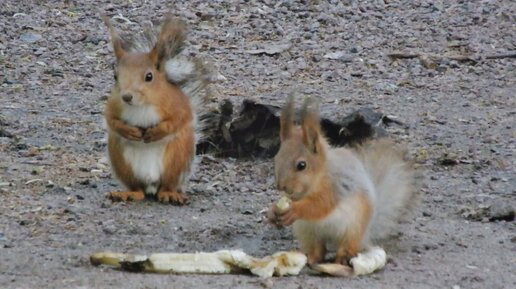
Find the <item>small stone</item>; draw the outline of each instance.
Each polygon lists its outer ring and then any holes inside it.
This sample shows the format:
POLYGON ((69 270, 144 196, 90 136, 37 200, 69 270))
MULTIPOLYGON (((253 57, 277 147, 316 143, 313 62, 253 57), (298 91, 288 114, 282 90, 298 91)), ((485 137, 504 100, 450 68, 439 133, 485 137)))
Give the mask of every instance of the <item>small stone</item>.
POLYGON ((29 220, 22 220, 18 223, 22 226, 25 226, 31 223, 30 222, 29 220))
POLYGON ((468 248, 468 245, 464 243, 464 242, 460 240, 456 240, 455 243, 456 245, 464 248, 468 248))
POLYGON ((443 166, 453 166, 459 164, 459 161, 455 159, 447 157, 445 157, 439 160, 439 164, 443 166))
POLYGON ((428 56, 426 55, 420 55, 419 58, 421 65, 428 69, 436 69, 438 66, 438 64, 432 59, 428 56))
POLYGON ((79 39, 79 40, 84 42, 93 44, 94 45, 98 45, 102 40, 103 42, 104 38, 98 35, 91 35, 84 38, 79 39))
POLYGON ((354 55, 348 54, 342 51, 336 51, 338 52, 328 53, 326 54, 322 57, 333 60, 338 60, 344 62, 351 62, 355 57, 354 55))
POLYGON ((20 36, 20 40, 27 43, 33 43, 38 41, 42 39, 42 37, 40 34, 28 32, 29 33, 25 33, 20 36))
POLYGON ((252 215, 253 213, 253 211, 249 209, 245 208, 241 208, 240 211, 241 214, 246 215, 252 215))
POLYGON ((460 67, 458 62, 456 60, 452 60, 451 62, 450 60, 449 67, 452 68, 458 68, 460 67))
POLYGON ((268 279, 264 279, 260 281, 260 285, 264 287, 265 288, 273 288, 273 280, 272 282, 271 278, 266 278, 268 279))
POLYGON ((440 72, 445 72, 447 70, 448 66, 444 64, 439 64, 435 69, 440 72))
POLYGON ((497 221, 501 220, 510 221, 514 221, 515 217, 515 207, 505 200, 501 199, 498 199, 491 205, 489 210, 489 214, 488 216, 490 221, 497 221))
POLYGON ((438 248, 439 247, 435 244, 426 244, 422 247, 426 250, 434 250, 438 248))
POLYGON ((374 85, 373 89, 378 90, 376 91, 381 91, 386 94, 394 94, 399 88, 396 84, 387 82, 379 82, 374 85))
POLYGON ((102 230, 105 234, 111 235, 115 233, 116 231, 117 230, 115 225, 111 222, 108 222, 103 225, 102 230))

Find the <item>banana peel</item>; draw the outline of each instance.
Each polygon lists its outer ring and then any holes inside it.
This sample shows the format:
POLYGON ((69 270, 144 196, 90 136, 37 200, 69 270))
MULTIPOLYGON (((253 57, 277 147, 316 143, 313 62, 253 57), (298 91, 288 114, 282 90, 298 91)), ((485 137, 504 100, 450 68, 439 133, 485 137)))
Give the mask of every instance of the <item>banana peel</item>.
POLYGON ((316 263, 318 264, 313 264, 309 265, 310 269, 319 273, 320 273, 331 276, 338 277, 350 277, 354 275, 353 272, 353 268, 347 265, 340 264, 336 263, 316 263))
POLYGON ((298 275, 306 264, 307 260, 306 256, 299 252, 279 252, 263 258, 256 258, 248 255, 240 250, 223 250, 209 253, 204 252, 194 253, 156 253, 149 256, 139 255, 133 255, 109 252, 98 252, 90 256, 90 262, 96 266, 103 264, 119 268, 123 270, 135 272, 166 273, 186 274, 190 273, 203 274, 230 274, 239 273, 247 271, 257 276, 264 278, 273 276, 298 275))
POLYGON ((355 257, 350 260, 350 262, 353 267, 354 275, 364 275, 372 273, 377 270, 382 268, 386 265, 387 257, 386 252, 382 248, 378 247, 371 247, 366 252, 360 253, 355 257))
MULTIPOLYGON (((149 256, 143 255, 134 255, 110 252, 98 252, 90 255, 90 262, 95 266, 106 265, 134 272, 189 274, 234 274, 246 272, 264 278, 276 276, 298 275, 307 263, 307 258, 303 253, 292 251, 281 251, 263 258, 256 258, 248 255, 240 250, 222 250, 209 253, 204 252, 192 253, 156 253, 149 256)), ((371 247, 350 260, 352 267, 343 264, 329 263, 311 264, 310 268, 317 272, 337 277, 349 277, 370 274, 384 267, 387 259, 385 251, 379 247, 371 247)))
POLYGON ((90 261, 95 267, 102 264, 111 266, 120 267, 122 263, 131 262, 138 262, 146 260, 148 256, 140 255, 132 255, 120 253, 110 252, 98 252, 90 255, 90 261))
POLYGON ((370 274, 384 267, 387 260, 386 252, 381 247, 370 247, 364 252, 360 253, 355 257, 350 260, 352 267, 346 265, 334 263, 323 263, 310 265, 310 268, 315 271, 329 275, 339 277, 346 277, 363 275, 370 274))
POLYGON ((283 196, 276 202, 275 207, 276 205, 276 210, 280 213, 282 213, 286 211, 290 208, 290 205, 291 201, 289 197, 283 196))
MULTIPOLYGON (((135 272, 189 274, 233 274, 245 272, 264 278, 275 276, 298 275, 307 263, 307 258, 303 253, 292 251, 281 251, 263 258, 256 258, 248 255, 240 250, 221 250, 214 252, 182 253, 156 253, 149 256, 143 255, 133 255, 110 252, 97 252, 90 256, 90 261, 93 265, 97 266, 102 264, 119 268, 123 270, 135 272)), ((372 247, 349 261, 353 267, 341 264, 331 263, 311 264, 310 268, 317 272, 338 277, 346 277, 369 274, 385 266, 386 260, 386 253, 381 247, 372 247)), ((285 212, 291 206, 291 200, 287 197, 282 197, 276 204, 277 212, 285 212)))
MULTIPOLYGON (((180 253, 156 253, 149 256, 143 255, 134 255, 110 252, 98 252, 90 255, 90 262, 95 266, 106 265, 133 272, 188 274, 236 274, 246 272, 264 278, 276 276, 298 275, 307 263, 307 258, 302 252, 288 251, 281 251, 263 258, 256 258, 249 255, 240 250, 221 250, 216 252, 180 253)), ((387 259, 385 251, 379 247, 371 247, 350 260, 352 267, 343 264, 327 263, 311 264, 310 268, 317 272, 337 277, 349 277, 370 274, 384 267, 387 259)))

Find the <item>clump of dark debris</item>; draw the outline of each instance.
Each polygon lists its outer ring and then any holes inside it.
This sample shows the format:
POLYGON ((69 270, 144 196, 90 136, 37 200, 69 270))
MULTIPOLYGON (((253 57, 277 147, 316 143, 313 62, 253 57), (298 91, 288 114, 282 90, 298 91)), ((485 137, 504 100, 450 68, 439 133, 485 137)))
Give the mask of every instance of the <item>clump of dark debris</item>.
MULTIPOLYGON (((276 153, 280 145, 279 132, 279 118, 281 107, 260 103, 250 100, 244 100, 241 109, 235 114, 232 103, 228 100, 223 100, 220 105, 218 110, 211 112, 206 121, 209 123, 208 136, 205 141, 199 144, 198 151, 202 153, 213 153, 218 156, 242 158, 255 157, 271 157, 276 153)), ((369 108, 361 108, 349 114, 336 113, 323 110, 321 120, 322 128, 331 145, 337 146, 354 145, 371 138, 387 136, 385 126, 393 122, 398 123, 384 115, 369 108)))

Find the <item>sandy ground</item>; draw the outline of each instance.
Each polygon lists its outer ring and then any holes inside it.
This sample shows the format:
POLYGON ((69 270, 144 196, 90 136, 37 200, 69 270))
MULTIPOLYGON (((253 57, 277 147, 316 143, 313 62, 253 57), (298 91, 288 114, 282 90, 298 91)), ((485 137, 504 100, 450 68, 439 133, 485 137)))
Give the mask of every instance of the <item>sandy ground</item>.
POLYGON ((516 199, 515 158, 516 71, 514 58, 489 58, 516 51, 516 4, 512 1, 233 1, 115 1, 4 1, 0 10, 0 288, 287 288, 516 288, 516 241, 514 213, 516 199), (247 97, 262 102, 282 104, 288 91, 294 88, 300 93, 318 97, 323 104, 348 111, 365 106, 396 117, 407 126, 390 126, 391 136, 408 145, 426 178, 421 190, 422 200, 409 222, 401 225, 397 241, 385 245, 390 259, 384 270, 368 276, 349 279, 324 278, 305 272, 300 276, 263 281, 251 276, 182 276, 128 273, 89 265, 88 257, 93 251, 110 250, 133 253, 210 251, 225 248, 240 248, 257 257, 298 246, 288 229, 278 230, 265 222, 265 209, 279 196, 274 190, 270 159, 244 160, 204 156, 191 186, 191 205, 178 208, 150 201, 127 204, 106 201, 105 193, 123 188, 113 176, 107 162, 102 110, 113 79, 111 46, 97 9, 127 18, 116 21, 117 28, 137 32, 149 21, 161 20, 167 11, 188 21, 191 50, 212 61, 227 80, 213 86, 214 100, 229 98, 238 103, 247 97), (393 60, 386 55, 393 51, 440 55, 432 64, 416 58, 393 60), (253 54, 252 50, 279 47, 284 51, 272 54, 253 54), (452 60, 453 55, 470 55, 475 61, 452 60))

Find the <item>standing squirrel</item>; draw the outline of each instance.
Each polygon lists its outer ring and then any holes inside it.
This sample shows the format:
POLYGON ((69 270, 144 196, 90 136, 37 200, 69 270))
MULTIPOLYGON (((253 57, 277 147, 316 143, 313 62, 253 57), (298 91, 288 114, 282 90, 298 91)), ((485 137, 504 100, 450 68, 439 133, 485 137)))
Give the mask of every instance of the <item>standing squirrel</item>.
POLYGON ((131 37, 121 37, 112 26, 108 18, 104 15, 103 19, 109 30, 116 60, 115 71, 115 83, 106 105, 104 114, 108 128, 108 148, 111 164, 115 174, 129 190, 124 192, 111 192, 107 196, 114 201, 143 200, 146 196, 153 195, 161 202, 181 205, 186 203, 187 199, 184 193, 193 165, 196 143, 202 132, 202 118, 205 113, 206 87, 210 80, 210 74, 202 62, 190 59, 180 53, 184 49, 185 31, 182 21, 167 17, 160 30, 153 28, 131 37))
POLYGON ((390 233, 405 209, 407 209, 413 198, 413 187, 414 175, 411 163, 405 160, 405 153, 387 139, 372 140, 356 148, 331 148, 321 132, 320 119, 317 110, 310 106, 310 101, 306 101, 302 110, 300 126, 294 124, 294 103, 291 97, 282 112, 280 119, 280 132, 281 146, 274 160, 276 184, 278 189, 285 192, 291 201, 288 207, 281 211, 273 204, 268 213, 269 220, 277 225, 286 226, 293 224, 294 237, 300 241, 301 249, 308 257, 309 264, 316 264, 323 261, 328 245, 336 248, 336 263, 344 264, 362 250, 370 246, 372 241, 385 237, 390 233))

